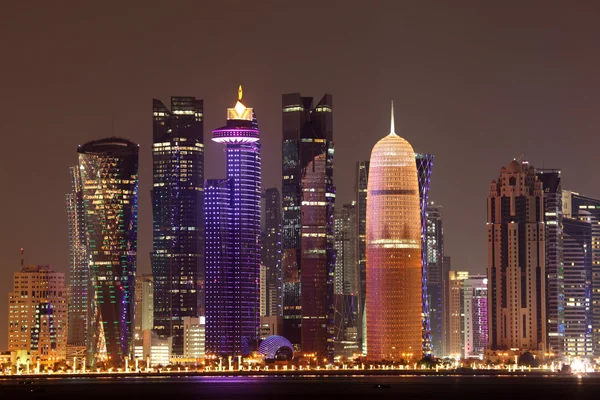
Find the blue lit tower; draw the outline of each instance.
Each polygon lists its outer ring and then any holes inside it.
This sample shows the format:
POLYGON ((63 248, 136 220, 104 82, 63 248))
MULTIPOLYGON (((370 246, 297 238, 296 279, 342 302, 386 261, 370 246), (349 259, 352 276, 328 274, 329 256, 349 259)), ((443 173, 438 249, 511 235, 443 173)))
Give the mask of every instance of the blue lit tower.
POLYGON ((421 218, 421 233, 422 243, 421 247, 422 253, 422 288, 423 310, 423 354, 427 355, 432 353, 430 321, 427 286, 427 242, 426 238, 427 234, 427 218, 426 213, 428 202, 428 195, 434 155, 430 154, 423 154, 415 153, 415 155, 419 185, 419 194, 421 218))
POLYGON ((242 89, 240 85, 237 105, 228 109, 226 126, 213 130, 213 141, 226 144, 227 170, 227 181, 209 181, 205 197, 206 207, 206 252, 207 266, 206 277, 207 305, 206 326, 206 353, 224 356, 231 355, 248 355, 253 348, 257 349, 260 303, 259 278, 261 255, 261 223, 260 219, 261 183, 261 165, 258 123, 251 107, 247 108, 241 103, 242 89), (215 215, 214 208, 221 208, 221 214, 215 215), (220 249, 216 248, 215 241, 221 242, 220 249), (223 226, 223 215, 226 215, 226 227, 223 226))
POLYGON ((203 132, 203 101, 190 97, 171 97, 171 111, 157 99, 153 99, 153 187, 151 192, 153 212, 153 249, 151 257, 154 286, 154 329, 160 336, 173 338, 173 355, 183 355, 183 318, 204 315, 204 236, 203 232, 204 222, 204 155, 203 132))
POLYGON ((89 142, 78 148, 84 207, 90 284, 88 292, 90 299, 90 306, 88 310, 88 362, 93 365, 97 362, 118 365, 131 354, 133 331, 137 245, 138 179, 138 145, 127 140, 113 137, 89 142))

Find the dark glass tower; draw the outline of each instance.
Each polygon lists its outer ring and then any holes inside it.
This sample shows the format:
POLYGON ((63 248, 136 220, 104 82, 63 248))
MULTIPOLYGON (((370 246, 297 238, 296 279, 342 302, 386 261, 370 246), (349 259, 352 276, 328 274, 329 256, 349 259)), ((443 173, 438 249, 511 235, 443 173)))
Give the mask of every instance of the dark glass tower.
POLYGON ((88 360, 92 365, 96 362, 102 361, 115 365, 119 364, 131 354, 133 330, 137 244, 138 176, 138 145, 125 139, 115 138, 109 138, 88 142, 78 148, 80 169, 82 184, 89 259, 90 305, 88 312, 88 360))
POLYGON ((561 170, 538 169, 536 175, 543 185, 544 195, 544 220, 545 224, 546 264, 547 273, 546 286, 548 347, 549 351, 562 355, 564 351, 565 321, 565 294, 563 251, 563 216, 561 178, 561 170))
MULTIPOLYGON (((321 215, 325 225, 321 234, 326 234, 326 240, 320 243, 327 248, 314 249, 315 253, 325 253, 327 271, 333 272, 334 257, 333 242, 333 210, 331 206, 335 198, 333 183, 333 127, 332 96, 326 94, 314 108, 312 97, 303 97, 298 93, 282 95, 282 197, 283 219, 282 239, 283 295, 284 334, 297 348, 301 346, 303 321, 307 320, 302 310, 303 304, 311 301, 310 297, 305 297, 301 290, 303 276, 303 254, 301 232, 303 225, 303 196, 308 187, 304 187, 302 179, 307 175, 309 164, 321 155, 326 158, 310 165, 316 169, 325 161, 325 168, 322 172, 322 182, 326 182, 326 199, 322 200, 325 204, 319 206, 326 216, 321 215)), ((334 290, 326 282, 313 283, 323 291, 334 290)))
POLYGON ((427 277, 428 272, 427 261, 427 242, 426 238, 427 230, 427 220, 426 211, 428 203, 428 195, 434 156, 431 154, 425 154, 415 153, 416 165, 419 184, 419 194, 421 218, 422 260, 422 288, 423 314, 423 354, 428 355, 432 353, 432 339, 431 334, 430 319, 427 277))
POLYGON ((261 166, 258 124, 252 109, 245 107, 241 102, 242 94, 240 86, 238 101, 234 108, 228 108, 227 125, 213 131, 213 141, 226 144, 227 168, 227 180, 207 182, 210 187, 205 196, 207 218, 206 227, 207 263, 206 288, 207 292, 206 335, 206 353, 224 356, 248 355, 252 349, 257 349, 260 303, 259 278, 260 271, 261 245, 260 203, 261 195, 261 166), (224 217, 226 215, 226 227, 223 229, 224 217))
POLYGON ((266 291, 267 289, 266 304, 267 316, 282 316, 283 307, 282 302, 282 282, 281 253, 281 230, 282 226, 281 197, 278 188, 269 188, 264 191, 265 207, 265 216, 264 237, 262 251, 262 261, 267 269, 267 274, 266 291))
POLYGON ((595 199, 570 191, 563 191, 563 216, 591 223, 592 227, 592 234, 591 257, 592 264, 591 285, 591 304, 590 308, 592 311, 591 323, 592 327, 592 346, 594 357, 600 356, 600 199, 595 199))
POLYGON ((172 346, 172 355, 183 356, 183 318, 204 315, 204 205, 204 192, 203 101, 190 97, 171 97, 171 111, 159 100, 153 99, 153 188, 151 192, 153 211, 153 237, 152 268, 154 280, 154 329, 161 337, 173 337, 172 346))
POLYGON ((66 195, 69 230, 69 272, 68 329, 68 343, 72 345, 83 346, 87 345, 88 285, 88 253, 85 220, 85 213, 83 197, 83 190, 79 166, 74 166, 69 169, 71 173, 72 191, 66 195))
POLYGON ((442 356, 443 344, 443 311, 444 307, 443 284, 443 259, 444 249, 443 244, 444 240, 443 231, 443 210, 442 206, 431 203, 427 206, 426 213, 427 222, 426 232, 427 290, 429 310, 429 318, 431 331, 432 349, 436 356, 442 356))
POLYGON ((360 324, 359 325, 358 340, 363 354, 366 354, 366 315, 365 311, 366 289, 366 219, 367 197, 367 191, 369 168, 369 161, 359 161, 356 165, 356 180, 355 184, 356 202, 357 245, 356 243, 359 285, 358 300, 358 308, 360 324))

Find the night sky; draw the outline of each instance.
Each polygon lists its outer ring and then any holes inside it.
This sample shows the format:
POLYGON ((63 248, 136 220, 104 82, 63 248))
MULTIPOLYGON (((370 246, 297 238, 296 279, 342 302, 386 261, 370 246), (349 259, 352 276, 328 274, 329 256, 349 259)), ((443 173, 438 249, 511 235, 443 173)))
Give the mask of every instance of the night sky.
POLYGON ((2 136, 0 209, 2 213, 0 235, 0 349, 6 349, 7 294, 12 287, 12 273, 19 270, 19 247, 25 247, 27 264, 53 264, 58 271, 68 272, 68 243, 65 195, 70 188, 68 167, 77 163, 77 145, 90 140, 115 135, 140 143, 139 272, 150 272, 151 230, 151 187, 152 97, 169 104, 171 95, 187 95, 205 99, 206 178, 225 177, 223 146, 210 143, 211 130, 224 124, 227 108, 235 104, 238 84, 244 85, 244 103, 256 111, 262 135, 263 187, 281 186, 281 93, 297 92, 319 99, 325 92, 334 95, 335 180, 338 205, 353 200, 355 161, 368 159, 374 143, 389 132, 390 99, 396 103, 396 133, 410 141, 416 151, 435 153, 430 199, 444 206, 445 253, 451 256, 453 268, 483 273, 487 265, 486 200, 490 181, 497 177, 500 167, 523 154, 533 166, 563 169, 563 187, 591 196, 600 196, 598 184, 600 107, 600 6, 595 2, 490 2, 326 1, 205 1, 117 2, 4 2, 0 14, 0 131, 2 136))

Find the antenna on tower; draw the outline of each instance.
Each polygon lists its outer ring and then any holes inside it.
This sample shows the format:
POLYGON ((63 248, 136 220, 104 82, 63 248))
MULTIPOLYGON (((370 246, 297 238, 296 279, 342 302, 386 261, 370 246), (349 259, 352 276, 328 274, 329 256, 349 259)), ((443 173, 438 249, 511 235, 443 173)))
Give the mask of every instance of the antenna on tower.
POLYGON ((24 271, 25 267, 24 258, 24 248, 22 248, 24 247, 20 248, 21 261, 21 271, 24 271))
POLYGON ((516 160, 519 162, 521 162, 522 158, 523 159, 525 155, 525 153, 522 153, 518 159, 516 160))

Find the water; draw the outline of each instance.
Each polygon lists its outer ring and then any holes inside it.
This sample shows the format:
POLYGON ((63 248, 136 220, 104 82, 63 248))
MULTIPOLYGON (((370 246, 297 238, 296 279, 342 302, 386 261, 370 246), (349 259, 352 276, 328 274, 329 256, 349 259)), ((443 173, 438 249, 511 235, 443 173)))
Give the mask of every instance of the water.
POLYGON ((364 399, 390 399, 401 400, 424 399, 458 399, 462 400, 513 399, 543 400, 550 399, 591 399, 600 396, 600 377, 555 376, 331 376, 327 377, 319 376, 286 377, 270 376, 223 377, 173 377, 159 376, 153 377, 49 378, 22 380, 0 380, 0 400, 41 399, 106 399, 148 399, 182 400, 201 399, 276 399, 280 400, 301 399, 307 400, 320 399, 341 400, 364 399))

